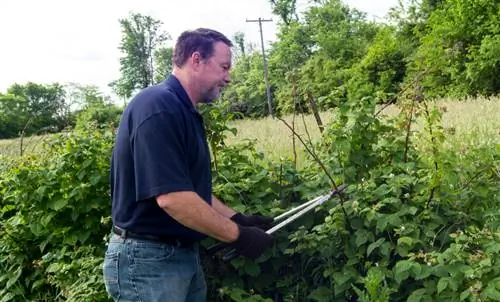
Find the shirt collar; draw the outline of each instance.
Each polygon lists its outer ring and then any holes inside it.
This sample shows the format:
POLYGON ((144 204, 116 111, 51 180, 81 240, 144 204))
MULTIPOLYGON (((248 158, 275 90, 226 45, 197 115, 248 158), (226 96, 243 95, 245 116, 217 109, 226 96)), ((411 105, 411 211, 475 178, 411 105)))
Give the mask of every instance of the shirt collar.
POLYGON ((179 81, 175 75, 171 74, 170 73, 164 83, 174 91, 178 96, 181 101, 191 112, 196 113, 197 113, 197 111, 190 99, 186 91, 179 81))

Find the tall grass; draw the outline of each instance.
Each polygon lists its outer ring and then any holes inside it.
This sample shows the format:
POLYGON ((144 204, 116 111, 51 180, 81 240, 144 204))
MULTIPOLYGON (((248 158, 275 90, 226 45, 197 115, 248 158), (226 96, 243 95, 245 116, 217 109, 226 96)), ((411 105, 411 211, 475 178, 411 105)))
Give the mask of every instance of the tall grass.
MULTIPOLYGON (((479 98, 460 100, 443 99, 433 103, 441 108, 443 113, 442 125, 446 131, 446 146, 453 148, 462 149, 468 146, 492 145, 500 143, 500 98, 479 98)), ((292 132, 280 120, 267 117, 256 120, 239 120, 231 123, 237 130, 237 136, 229 136, 228 143, 234 143, 248 139, 256 141, 256 147, 269 157, 276 160, 282 157, 293 158, 292 132)), ((295 119, 296 130, 304 139, 308 138, 308 132, 312 141, 317 141, 320 137, 320 132, 313 115, 302 116, 298 115, 295 119)), ((330 112, 321 112, 321 117, 323 124, 327 124, 335 116, 330 112)), ((398 107, 391 106, 382 111, 385 116, 392 116, 398 113, 398 107)), ((297 141, 297 153, 299 165, 305 153, 301 143, 297 141)), ((288 116, 284 118, 288 123, 292 125, 293 116, 288 116)), ((418 121, 416 128, 420 128, 422 121, 418 121)))
MULTIPOLYGON (((500 143, 500 97, 494 98, 479 98, 460 100, 454 100, 446 99, 437 101, 436 105, 442 109, 443 113, 442 125, 447 131, 446 142, 448 146, 462 151, 469 146, 476 146, 491 145, 500 143)), ((271 159, 278 160, 282 157, 293 158, 293 147, 292 132, 280 120, 267 117, 262 119, 250 120, 238 120, 231 123, 237 130, 237 136, 229 135, 228 143, 235 143, 247 140, 254 140, 258 149, 271 159)), ((306 140, 309 136, 313 142, 320 138, 320 132, 313 115, 296 115, 295 122, 296 131, 306 140)), ((9 156, 18 156, 20 152, 20 140, 15 138, 10 140, 0 140, 0 155, 9 156)), ((35 152, 47 137, 43 136, 25 137, 23 143, 23 149, 25 153, 35 152)), ((300 142, 296 140, 296 149, 299 165, 305 154, 304 149, 300 142)), ((335 116, 331 111, 320 113, 323 124, 329 123, 335 116)), ((383 114, 390 116, 397 114, 398 110, 394 105, 384 109, 383 114)), ((293 121, 293 115, 283 117, 291 125, 293 121)))

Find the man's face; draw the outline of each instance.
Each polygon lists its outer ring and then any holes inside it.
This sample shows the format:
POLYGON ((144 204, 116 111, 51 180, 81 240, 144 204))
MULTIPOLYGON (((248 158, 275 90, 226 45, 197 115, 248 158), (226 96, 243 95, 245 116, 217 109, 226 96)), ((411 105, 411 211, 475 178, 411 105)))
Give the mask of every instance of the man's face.
POLYGON ((199 71, 199 86, 203 102, 210 102, 218 98, 223 88, 229 84, 230 80, 230 75, 229 71, 231 67, 231 62, 232 56, 230 47, 221 42, 214 43, 214 51, 212 57, 211 57, 201 64, 199 71))

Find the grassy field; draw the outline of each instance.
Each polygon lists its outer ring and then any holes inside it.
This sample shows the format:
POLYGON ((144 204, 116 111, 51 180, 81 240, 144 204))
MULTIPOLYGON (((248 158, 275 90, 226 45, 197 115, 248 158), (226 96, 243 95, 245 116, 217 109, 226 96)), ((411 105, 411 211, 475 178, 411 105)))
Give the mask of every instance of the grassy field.
MULTIPOLYGON (((462 101, 442 100, 437 103, 441 108, 445 108, 443 116, 443 125, 450 133, 447 137, 448 143, 459 148, 465 145, 482 145, 500 142, 500 97, 490 99, 471 99, 462 101)), ((256 147, 270 158, 276 160, 282 157, 292 158, 293 154, 292 133, 279 119, 264 118, 256 120, 243 120, 235 121, 231 124, 238 130, 236 137, 229 134, 228 143, 235 143, 248 139, 256 141, 256 147)), ((298 115, 295 121, 297 132, 306 139, 307 138, 306 129, 313 141, 320 137, 320 133, 314 117, 310 114, 303 117, 298 115)), ((21 141, 17 139, 0 140, 0 155, 15 156, 20 154, 21 141)), ((23 149, 26 154, 37 150, 46 138, 44 135, 35 137, 28 137, 23 139, 23 149)), ((322 124, 327 124, 335 116, 330 112, 321 112, 322 124)), ((305 154, 301 144, 297 141, 298 164, 305 154)), ((383 114, 392 115, 397 114, 397 108, 393 106, 384 110, 383 114)), ((284 119, 291 124, 293 116, 288 116, 284 119)))
POLYGON ((37 151, 41 147, 43 143, 49 136, 43 135, 40 136, 24 137, 22 140, 18 138, 14 139, 8 139, 0 140, 0 156, 20 156, 22 147, 23 154, 28 154, 37 151))
MULTIPOLYGON (((448 130, 447 143, 454 147, 461 147, 465 145, 481 145, 495 143, 500 143, 500 98, 483 99, 471 99, 458 102, 454 100, 442 100, 436 103, 439 107, 444 108, 442 123, 443 127, 448 130)), ((293 154, 292 132, 279 119, 264 118, 257 120, 240 120, 233 123, 238 132, 236 136, 230 136, 228 142, 233 143, 248 139, 255 140, 257 148, 273 159, 284 157, 292 158, 293 154)), ((320 137, 320 132, 313 115, 297 116, 295 122, 297 131, 303 138, 307 138, 307 131, 313 141, 320 137)), ((330 112, 321 112, 321 117, 323 124, 327 124, 335 116, 330 112)), ((398 114, 398 109, 393 106, 385 109, 382 113, 389 116, 398 114)), ((297 141, 299 163, 304 154, 301 143, 297 141)), ((291 125, 292 116, 288 116, 284 119, 291 125)))

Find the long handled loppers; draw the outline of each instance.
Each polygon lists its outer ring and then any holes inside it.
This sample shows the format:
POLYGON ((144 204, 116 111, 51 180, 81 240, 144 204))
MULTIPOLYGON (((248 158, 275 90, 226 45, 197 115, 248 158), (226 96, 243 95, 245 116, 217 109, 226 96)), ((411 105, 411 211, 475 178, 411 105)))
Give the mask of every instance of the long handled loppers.
MULTIPOLYGON (((345 189, 349 185, 343 184, 336 189, 330 191, 326 194, 315 198, 305 203, 277 216, 273 220, 273 224, 282 221, 272 227, 266 231, 267 234, 271 234, 279 230, 315 208, 329 200, 332 196, 338 194, 345 189)), ((207 249, 209 253, 215 253, 227 247, 227 244, 223 243, 218 243, 211 246, 207 249)), ((230 261, 238 256, 237 251, 233 249, 224 255, 222 258, 225 261, 230 261)))

